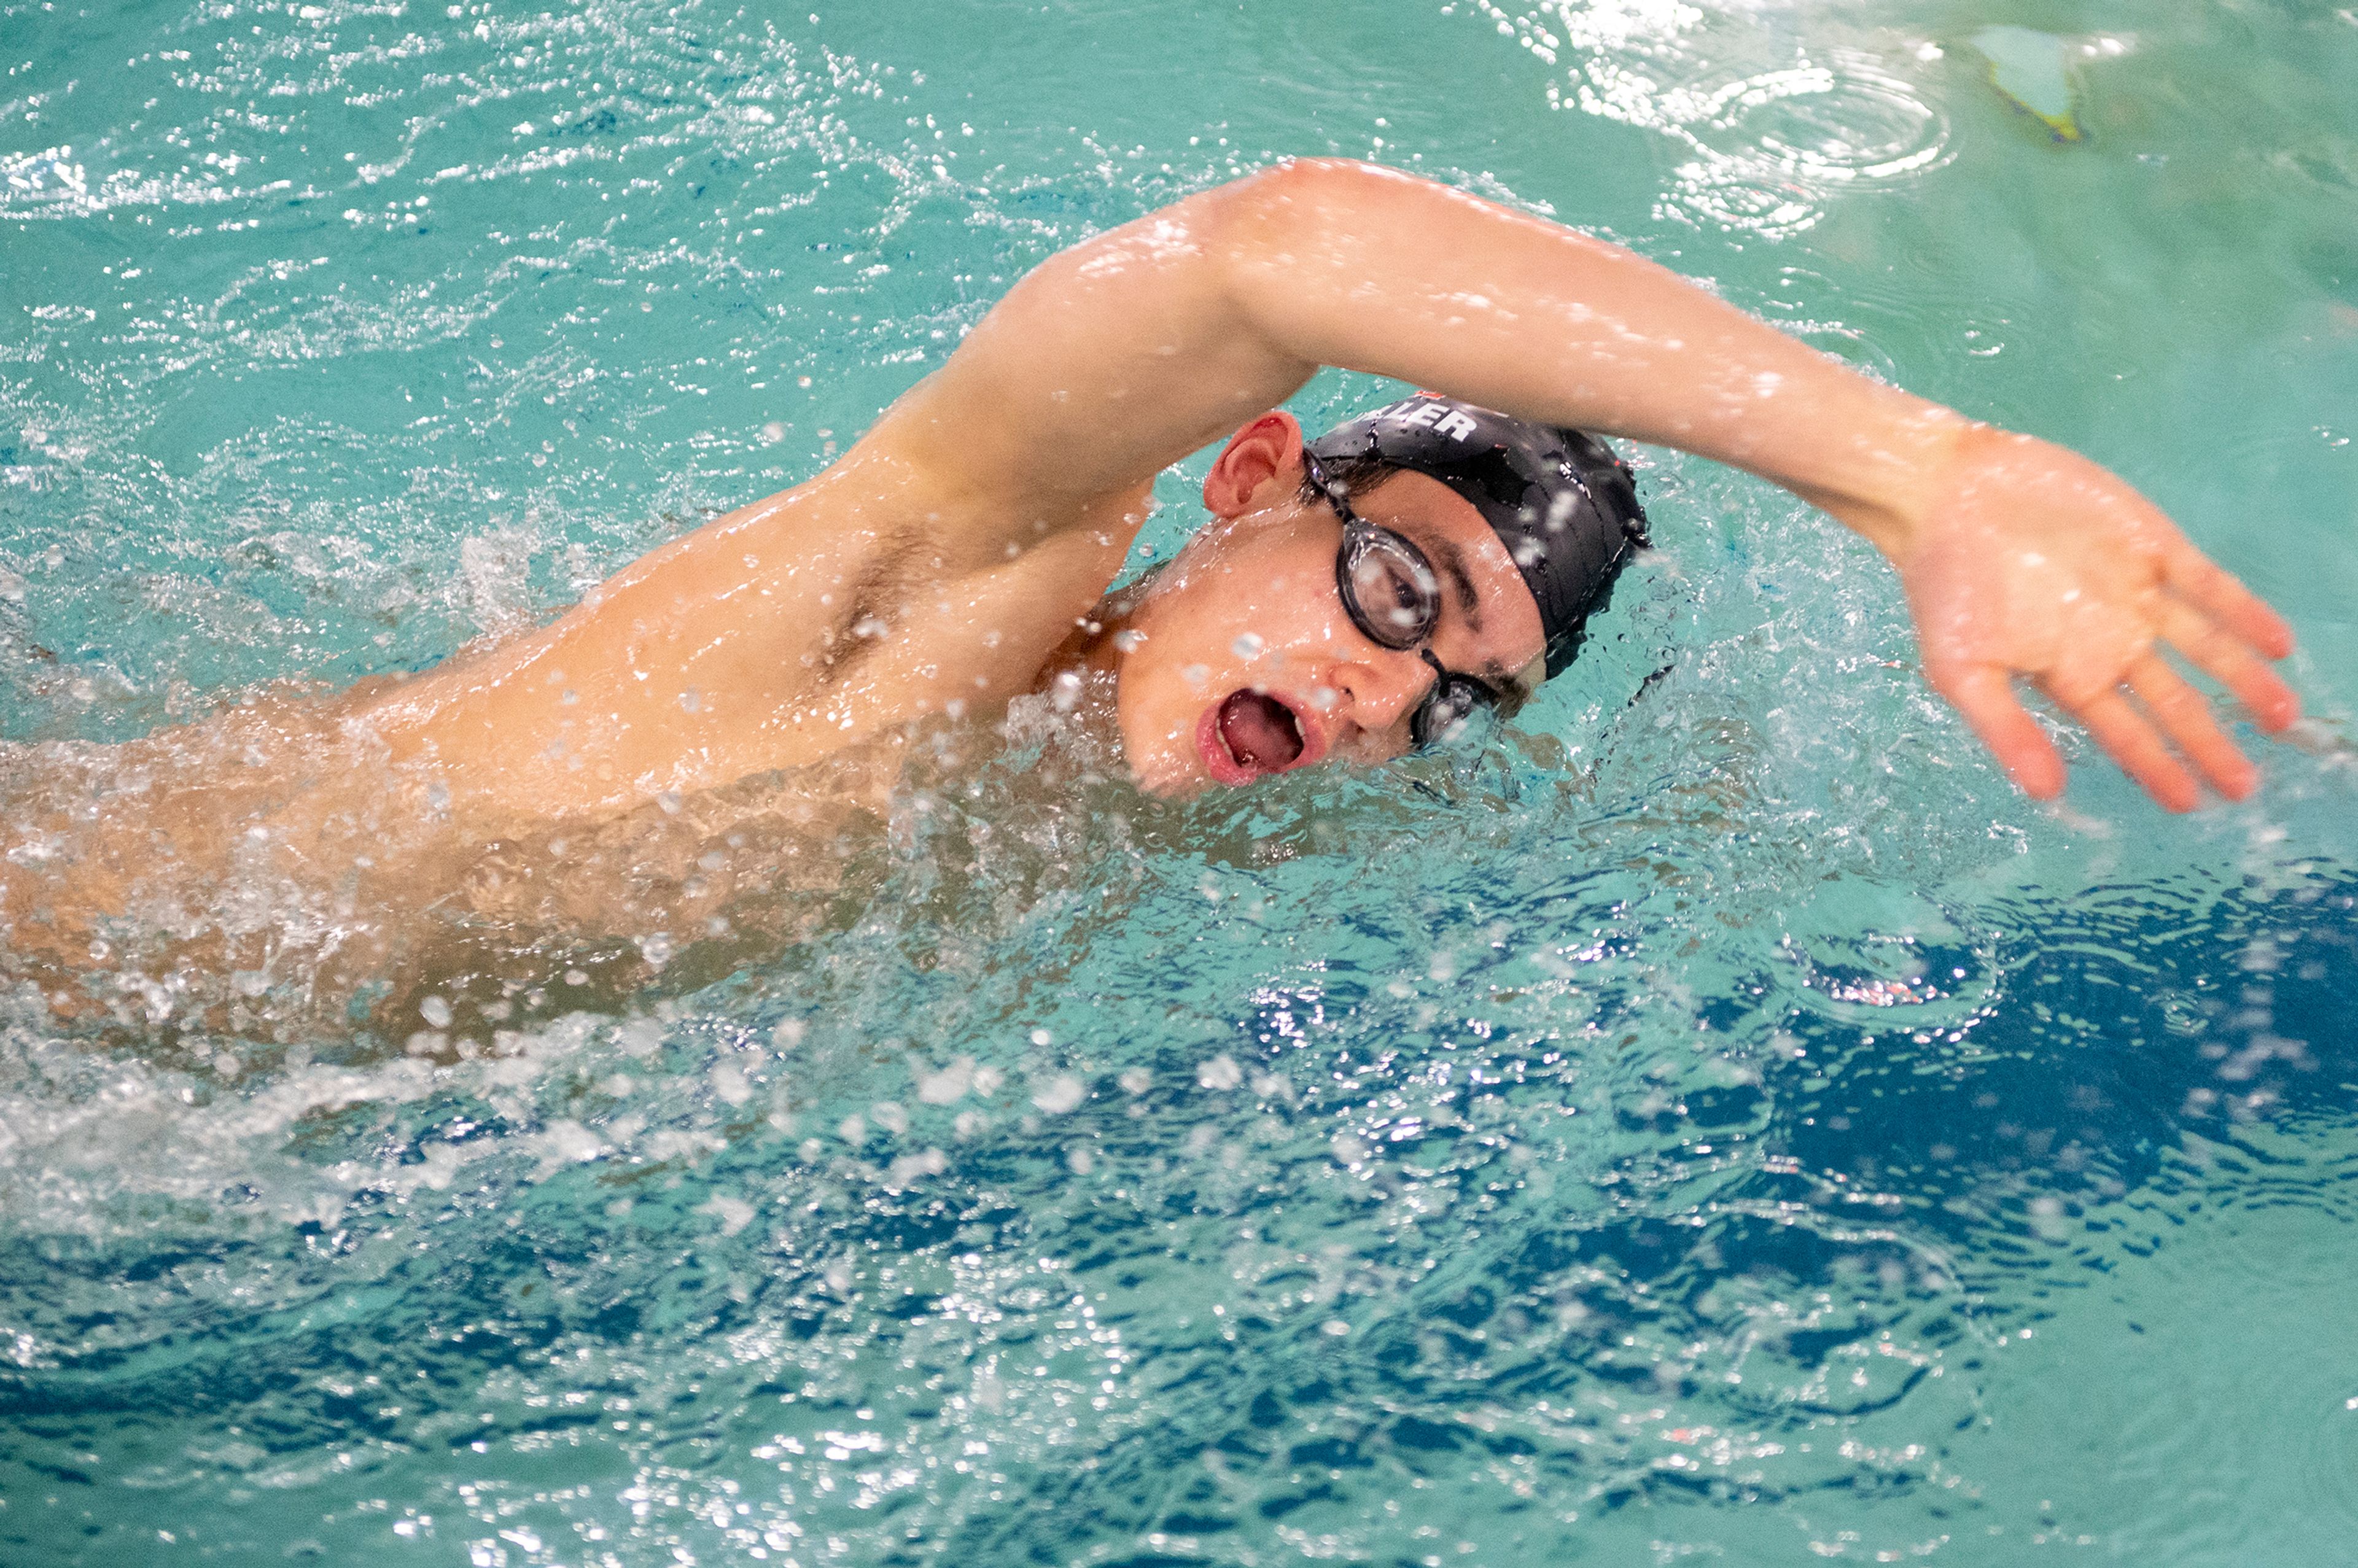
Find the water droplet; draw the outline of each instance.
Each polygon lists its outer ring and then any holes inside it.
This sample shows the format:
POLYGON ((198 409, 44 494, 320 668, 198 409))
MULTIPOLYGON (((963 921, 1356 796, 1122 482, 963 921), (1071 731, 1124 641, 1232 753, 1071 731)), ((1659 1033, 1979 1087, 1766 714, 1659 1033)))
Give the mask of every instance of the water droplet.
POLYGON ((1197 1077, 1199 1085, 1205 1088, 1218 1091, 1233 1090, 1241 1084, 1243 1077, 1242 1070, 1232 1058, 1224 1054, 1203 1064, 1199 1068, 1197 1077))
POLYGON ((1050 1115, 1064 1115, 1075 1109, 1086 1099, 1087 1090, 1080 1079, 1068 1074, 1045 1082, 1035 1089, 1032 1102, 1036 1108, 1050 1115))
MULTIPOLYGON (((719 1223, 720 1233, 724 1238, 735 1236, 755 1218, 756 1212, 752 1206, 741 1199, 725 1195, 717 1195, 699 1207, 698 1212, 712 1215, 719 1223)), ((526 1550, 538 1550, 535 1547, 526 1550)))

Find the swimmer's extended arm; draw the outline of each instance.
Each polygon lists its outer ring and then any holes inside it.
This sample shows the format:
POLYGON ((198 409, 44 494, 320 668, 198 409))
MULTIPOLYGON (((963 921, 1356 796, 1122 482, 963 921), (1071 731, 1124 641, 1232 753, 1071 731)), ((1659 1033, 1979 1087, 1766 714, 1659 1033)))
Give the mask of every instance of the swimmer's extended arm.
POLYGON ((2290 723, 2298 704, 2263 661, 2290 650, 2285 625, 2116 477, 2057 448, 1989 428, 1856 373, 1628 251, 1412 177, 1360 164, 1305 160, 1203 193, 1053 257, 1020 282, 940 368, 893 406, 838 464, 805 485, 730 514, 634 563, 553 624, 353 704, 349 719, 483 811, 538 817, 609 811, 813 760, 920 715, 1022 691, 1120 568, 1159 470, 1284 399, 1325 362, 1387 374, 1519 414, 1682 448, 1783 483, 1876 542, 1902 573, 1933 685, 1960 708, 2027 791, 2051 796, 2063 784, 2061 759, 2014 696, 2016 676, 2044 687, 2164 805, 2191 806, 2197 789, 2169 742, 2226 795, 2246 794, 2255 776, 2199 697, 2155 652, 2165 642, 2230 688, 2267 729, 2290 723))
POLYGON ((2074 717, 2157 800, 2176 810, 2195 805, 2197 786, 2171 746, 2226 795, 2247 795, 2256 776, 2196 693, 2158 653, 2164 643, 2222 683, 2270 730, 2297 717, 2297 699, 2263 661, 2290 652, 2290 632, 2268 608, 2209 560, 2159 512, 2104 469, 2047 443, 1992 428, 1864 376, 1624 249, 1395 171, 1342 162, 1303 160, 1204 193, 1052 259, 1020 283, 942 368, 891 410, 862 445, 982 498, 949 546, 973 562, 1052 535, 1149 483, 1157 470, 1290 395, 1322 363, 1382 373, 1532 417, 1676 447, 1761 474, 1822 507, 1876 544, 1899 570, 1918 625, 1929 680, 1963 713, 2024 789, 2042 797, 2061 792, 2061 759, 2015 696, 2014 678, 2028 677, 2074 717))

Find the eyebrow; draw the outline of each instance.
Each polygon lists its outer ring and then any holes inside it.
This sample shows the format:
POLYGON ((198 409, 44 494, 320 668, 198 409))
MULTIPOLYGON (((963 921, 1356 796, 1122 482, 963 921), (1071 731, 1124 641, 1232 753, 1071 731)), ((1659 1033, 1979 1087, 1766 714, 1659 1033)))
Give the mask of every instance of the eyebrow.
POLYGON ((1455 543, 1444 537, 1433 536, 1430 542, 1454 589, 1461 613, 1473 632, 1478 634, 1484 630, 1477 596, 1461 552, 1455 543))
MULTIPOLYGON (((1485 629, 1479 608, 1479 600, 1460 549, 1455 542, 1438 535, 1430 536, 1430 544, 1452 586, 1460 611, 1470 630, 1478 636, 1485 629)), ((1503 694, 1518 672, 1507 668, 1494 657, 1478 672, 1494 689, 1494 696, 1503 694)))

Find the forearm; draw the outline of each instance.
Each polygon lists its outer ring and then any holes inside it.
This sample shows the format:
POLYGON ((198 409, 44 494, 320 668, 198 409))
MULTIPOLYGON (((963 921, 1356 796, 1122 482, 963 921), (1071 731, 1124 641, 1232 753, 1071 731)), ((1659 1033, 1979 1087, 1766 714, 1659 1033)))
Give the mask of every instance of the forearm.
POLYGON ((1303 162, 1260 178, 1228 211, 1218 252, 1233 308, 1280 355, 1395 376, 1531 417, 1679 448, 1761 474, 1823 506, 1896 556, 1966 422, 1951 411, 1877 382, 1719 300, 1692 282, 1620 248, 1412 177, 1354 163, 1303 162))

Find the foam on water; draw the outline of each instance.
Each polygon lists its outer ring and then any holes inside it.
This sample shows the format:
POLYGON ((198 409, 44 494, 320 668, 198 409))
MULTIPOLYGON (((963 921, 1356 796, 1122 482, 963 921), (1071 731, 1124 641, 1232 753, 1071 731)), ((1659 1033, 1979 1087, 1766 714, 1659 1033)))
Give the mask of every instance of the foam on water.
MULTIPOLYGON (((2021 803, 1917 677, 1907 622, 1872 554, 1761 483, 1668 453, 1637 453, 1655 537, 1568 675, 1488 746, 1181 805, 1139 798, 1089 728, 1102 692, 1055 694, 926 737, 882 806, 802 817, 795 792, 654 807, 607 843, 627 875, 590 938, 555 936, 489 898, 448 919, 472 956, 373 988, 322 957, 340 914, 240 861, 158 919, 94 963, 123 1012, 73 1015, 20 985, 0 1024, 0 1543, 38 1563, 400 1552, 481 1563, 1171 1561, 2012 1560, 2050 1543, 2146 1563, 2330 1560, 2358 1513, 2358 1367, 2332 1336, 2353 1199, 2352 687, 2351 215, 2358 139, 2320 81, 2358 68, 2358 30, 2333 17, 2170 18, 2083 68, 2085 142, 2059 149, 1989 92, 1946 12, 1625 5, 897 14, 612 4, 532 16, 460 6, 218 5, 139 19, 0 5, 16 68, 0 87, 0 730, 76 790, 8 802, 10 847, 38 860, 130 765, 100 747, 281 680, 283 703, 535 622, 654 542, 818 470, 1028 266, 1062 245, 1283 151, 1369 153, 1624 239, 1862 365, 2115 462, 2292 615, 2312 719, 2250 805, 2168 823, 2092 765, 2057 811, 2021 803), (200 973, 157 951, 235 935, 271 959, 200 973)), ((1169 478, 1141 557, 1164 558, 1193 524, 1193 463, 1169 478)), ((1314 428, 1389 390, 1329 375, 1295 404, 1314 428)))

